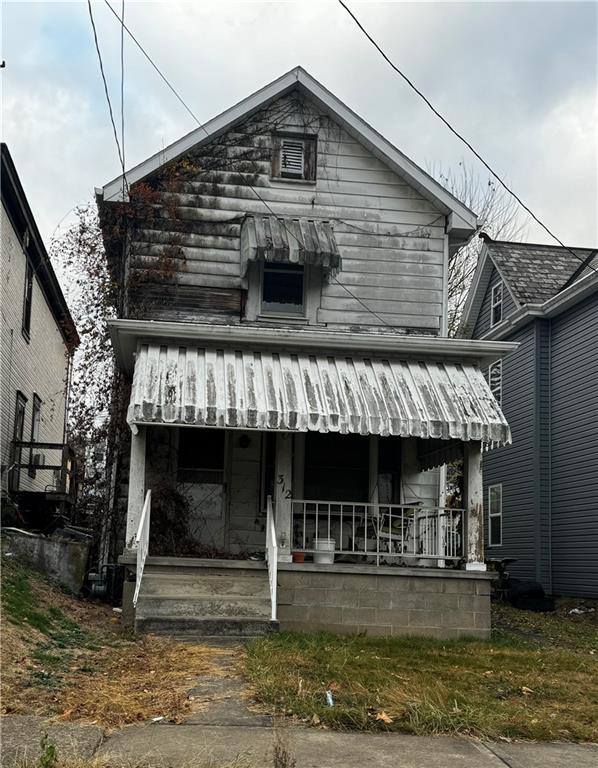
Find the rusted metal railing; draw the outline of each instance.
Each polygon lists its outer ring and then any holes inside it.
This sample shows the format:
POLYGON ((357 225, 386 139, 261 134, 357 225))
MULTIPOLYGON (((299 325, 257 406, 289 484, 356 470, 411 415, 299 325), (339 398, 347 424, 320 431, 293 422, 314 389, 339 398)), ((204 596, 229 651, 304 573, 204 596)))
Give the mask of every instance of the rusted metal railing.
POLYGON ((268 495, 267 501, 266 540, 266 554, 267 560, 270 591, 271 607, 271 621, 277 621, 277 580, 278 558, 278 548, 276 526, 272 501, 272 497, 268 495))
POLYGON ((411 504, 382 504, 294 499, 292 505, 293 550, 314 553, 322 552, 321 541, 325 550, 332 547, 330 542, 323 543, 323 539, 334 540, 334 554, 360 556, 367 561, 375 558, 376 565, 381 562, 396 562, 406 565, 436 565, 441 561, 455 561, 463 558, 463 528, 464 510, 445 507, 428 507, 411 504))
POLYGON ((151 490, 148 490, 146 496, 135 540, 134 548, 136 549, 136 579, 135 590, 133 600, 133 606, 136 607, 142 580, 145 563, 149 548, 150 517, 151 501, 151 490))

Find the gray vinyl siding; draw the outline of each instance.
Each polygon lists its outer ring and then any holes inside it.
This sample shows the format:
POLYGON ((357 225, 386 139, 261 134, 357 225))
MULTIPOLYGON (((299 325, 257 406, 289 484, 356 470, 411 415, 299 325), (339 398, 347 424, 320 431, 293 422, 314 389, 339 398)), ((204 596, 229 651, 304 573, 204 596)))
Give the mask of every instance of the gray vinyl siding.
POLYGON ((535 559, 534 508, 535 492, 534 469, 534 398, 535 376, 535 327, 531 324, 508 339, 520 343, 519 349, 503 360, 503 372, 502 409, 511 428, 513 441, 511 445, 490 450, 484 455, 483 467, 485 529, 487 557, 512 557, 518 560, 509 569, 514 576, 527 579, 536 579, 535 559), (502 545, 488 547, 488 486, 502 483, 502 545))
POLYGON ((551 430, 552 528, 552 555, 553 589, 556 594, 598 597, 598 294, 595 294, 553 321, 551 344, 552 370, 551 390, 552 410, 551 430))
MULTIPOLYGON (((493 267, 485 294, 474 327, 473 338, 479 338, 490 330, 491 306, 492 287, 502 280, 495 267, 493 267)), ((516 308, 512 297, 505 283, 503 286, 503 319, 516 308)))
POLYGON ((550 408, 551 404, 550 391, 550 348, 551 320, 535 320, 536 350, 536 387, 535 410, 536 428, 535 432, 536 446, 534 453, 535 462, 534 475, 536 486, 535 513, 535 522, 538 533, 535 540, 536 548, 536 580, 540 582, 548 593, 552 593, 552 577, 550 559, 551 534, 550 529, 550 408))

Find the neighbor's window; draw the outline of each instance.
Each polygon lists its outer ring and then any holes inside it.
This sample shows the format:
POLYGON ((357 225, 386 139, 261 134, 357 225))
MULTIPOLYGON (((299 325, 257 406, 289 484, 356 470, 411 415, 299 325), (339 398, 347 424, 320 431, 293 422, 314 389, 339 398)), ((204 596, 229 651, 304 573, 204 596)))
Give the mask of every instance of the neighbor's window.
POLYGON ((261 311, 265 313, 280 313, 302 315, 304 311, 304 267, 300 265, 283 264, 266 262, 263 266, 261 311))
POLYGON ((502 281, 492 286, 491 297, 491 327, 496 325, 501 322, 503 315, 503 285, 502 281))
POLYGON ((272 169, 272 176, 285 179, 291 179, 309 181, 314 181, 316 176, 316 138, 297 135, 279 135, 274 137, 273 146, 272 169))
POLYGON ((499 405, 502 406, 502 360, 498 360, 491 364, 488 369, 488 381, 491 391, 499 405))
POLYGON ((489 546, 500 546, 502 543, 502 484, 490 485, 488 491, 488 513, 489 517, 488 538, 488 542, 489 546))
MULTIPOLYGON (((27 399, 19 390, 16 394, 16 402, 13 432, 13 439, 15 443, 23 440, 27 399)), ((20 468, 22 452, 22 447, 13 445, 13 456, 12 467, 9 478, 9 488, 13 491, 18 491, 20 482, 20 468)))
MULTIPOLYGON (((38 395, 34 393, 33 398, 32 420, 31 427, 31 442, 34 443, 39 441, 41 417, 41 399, 38 395)), ((30 450, 30 457, 28 474, 32 477, 36 477, 36 468, 38 465, 40 460, 39 458, 40 454, 32 447, 30 450)))
POLYGON ((27 260, 24 291, 23 313, 22 322, 22 332, 26 339, 29 340, 30 334, 32 304, 33 284, 33 267, 28 258, 27 260))

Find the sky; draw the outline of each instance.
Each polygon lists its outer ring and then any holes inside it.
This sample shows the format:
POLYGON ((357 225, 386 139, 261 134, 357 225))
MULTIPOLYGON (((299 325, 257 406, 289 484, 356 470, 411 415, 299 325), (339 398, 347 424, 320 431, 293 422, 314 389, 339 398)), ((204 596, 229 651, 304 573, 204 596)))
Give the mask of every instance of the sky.
MULTIPOLYGON (((593 2, 346 2, 388 54, 542 220, 569 246, 598 246, 598 5, 593 2)), ((266 2, 203 1, 137 2, 125 0, 125 21, 202 123, 299 64, 423 168, 452 169, 464 160, 485 181, 488 173, 382 59, 336 1, 266 2)), ((46 245, 70 221, 72 207, 90 200, 95 190, 119 174, 119 163, 92 36, 87 2, 4 2, 2 12, 2 137, 7 142, 46 245)), ((130 41, 125 39, 125 150, 128 168, 194 129, 197 125, 130 41)), ((120 25, 102 0, 92 3, 115 118, 120 126, 120 25)), ((538 225, 530 225, 524 235, 528 242, 554 242, 538 225)), ((110 0, 120 12, 121 0, 110 0)))

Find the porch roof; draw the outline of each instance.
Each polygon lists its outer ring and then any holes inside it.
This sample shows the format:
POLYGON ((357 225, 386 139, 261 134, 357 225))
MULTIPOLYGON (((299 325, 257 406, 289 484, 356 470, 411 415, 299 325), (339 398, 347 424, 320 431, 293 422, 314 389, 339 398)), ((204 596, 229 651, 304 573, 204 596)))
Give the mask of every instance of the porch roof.
POLYGON ((141 343, 136 358, 128 419, 130 424, 162 424, 266 430, 334 432, 445 439, 478 440, 503 444, 511 442, 510 429, 478 366, 474 364, 367 356, 316 354, 258 349, 253 350, 212 346, 183 346, 176 344, 141 343))

